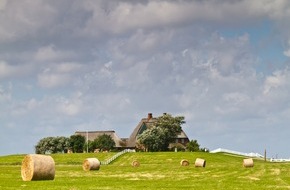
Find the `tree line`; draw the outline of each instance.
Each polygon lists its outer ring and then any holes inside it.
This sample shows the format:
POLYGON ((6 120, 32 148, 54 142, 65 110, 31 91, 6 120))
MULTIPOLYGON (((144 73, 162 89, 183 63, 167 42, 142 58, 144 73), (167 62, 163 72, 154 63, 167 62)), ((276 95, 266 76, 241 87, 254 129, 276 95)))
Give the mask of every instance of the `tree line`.
MULTIPOLYGON (((182 130, 181 125, 185 123, 185 118, 182 116, 178 116, 174 117, 169 114, 164 114, 156 119, 156 121, 148 128, 144 130, 141 134, 137 136, 137 149, 145 151, 167 151, 170 144, 174 142, 178 135, 182 130)), ((61 152, 65 153, 70 150, 76 153, 80 153, 85 151, 92 152, 97 149, 104 150, 111 150, 115 148, 115 143, 111 136, 106 134, 104 134, 91 141, 85 142, 85 137, 80 135, 73 135, 69 137, 47 137, 40 140, 35 147, 35 152, 39 154, 52 153, 57 153, 61 152)), ((196 140, 192 140, 186 144, 186 151, 204 151, 207 149, 202 149, 196 140)), ((174 147, 177 148, 184 149, 179 147, 174 147)))
POLYGON ((35 147, 35 153, 38 154, 43 154, 52 153, 50 154, 59 153, 66 153, 70 151, 77 153, 81 153, 88 150, 88 152, 95 152, 93 151, 97 149, 104 150, 110 150, 114 148, 115 147, 115 143, 111 136, 106 134, 103 134, 94 140, 87 143, 85 137, 80 135, 73 135, 69 137, 63 137, 65 136, 57 137, 47 137, 43 138, 39 141, 35 147))

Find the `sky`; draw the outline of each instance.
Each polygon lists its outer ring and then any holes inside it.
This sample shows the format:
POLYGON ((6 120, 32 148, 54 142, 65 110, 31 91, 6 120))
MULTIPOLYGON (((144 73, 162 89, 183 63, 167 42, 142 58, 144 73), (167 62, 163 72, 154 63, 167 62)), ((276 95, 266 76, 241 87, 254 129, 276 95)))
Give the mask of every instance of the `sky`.
POLYGON ((0 0, 0 155, 34 153, 34 147, 41 138, 52 136, 71 136, 77 131, 115 130, 120 138, 129 137, 139 121, 151 112, 155 118, 166 112, 175 116, 184 116, 186 123, 181 126, 191 140, 197 140, 200 146, 211 150, 223 148, 247 153, 252 152, 263 154, 266 149, 268 157, 279 158, 290 158, 289 142, 290 126, 290 21, 290 1, 286 0, 161 0, 122 0, 37 0, 0 0))

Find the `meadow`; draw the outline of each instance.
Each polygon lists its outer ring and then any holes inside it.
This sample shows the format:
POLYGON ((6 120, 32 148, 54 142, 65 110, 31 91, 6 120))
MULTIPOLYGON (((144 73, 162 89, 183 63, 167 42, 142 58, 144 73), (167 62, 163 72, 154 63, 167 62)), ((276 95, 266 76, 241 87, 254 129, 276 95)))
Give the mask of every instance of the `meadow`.
POLYGON ((237 190, 242 189, 249 189, 253 190, 258 189, 262 190, 269 189, 290 189, 290 163, 273 163, 262 160, 254 160, 254 167, 245 169, 242 165, 243 157, 218 153, 214 154, 202 152, 157 152, 153 153, 138 152, 124 154, 108 165, 102 165, 99 171, 83 171, 82 166, 82 162, 87 158, 94 157, 102 161, 111 158, 115 153, 104 153, 58 154, 50 155, 54 158, 56 172, 54 180, 40 181, 23 181, 21 177, 21 163, 25 155, 12 155, 0 157, 0 189, 24 189, 75 190, 91 190, 98 189, 107 190, 114 189, 127 190, 136 189, 140 190, 147 189, 200 189, 204 190, 223 189, 237 190), (195 158, 202 158, 206 160, 206 167, 194 167, 195 158), (190 162, 190 166, 181 166, 180 162, 183 158, 190 162), (131 162, 137 159, 140 163, 140 167, 132 167, 131 162))

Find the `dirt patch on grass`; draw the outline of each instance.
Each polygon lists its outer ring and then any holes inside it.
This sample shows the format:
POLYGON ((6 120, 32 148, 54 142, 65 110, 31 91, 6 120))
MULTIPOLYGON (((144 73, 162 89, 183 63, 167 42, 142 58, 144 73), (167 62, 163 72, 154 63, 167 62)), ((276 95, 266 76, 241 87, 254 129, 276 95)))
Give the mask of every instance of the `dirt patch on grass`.
POLYGON ((139 178, 130 178, 128 179, 127 180, 137 181, 141 179, 139 178))
POLYGON ((245 179, 255 181, 259 181, 260 179, 260 178, 252 176, 243 176, 238 178, 243 179, 245 179))
POLYGON ((57 177, 64 177, 62 176, 69 177, 76 177, 89 176, 93 176, 97 173, 95 172, 88 172, 80 171, 82 172, 68 171, 58 171, 56 174, 57 177))
POLYGON ((274 175, 280 175, 281 171, 280 169, 276 168, 272 169, 271 170, 271 174, 274 175))
POLYGON ((129 173, 131 174, 127 173, 129 174, 114 174, 107 177, 123 178, 126 178, 126 180, 147 180, 145 179, 154 180, 162 179, 166 178, 166 176, 161 174, 151 173, 129 173))

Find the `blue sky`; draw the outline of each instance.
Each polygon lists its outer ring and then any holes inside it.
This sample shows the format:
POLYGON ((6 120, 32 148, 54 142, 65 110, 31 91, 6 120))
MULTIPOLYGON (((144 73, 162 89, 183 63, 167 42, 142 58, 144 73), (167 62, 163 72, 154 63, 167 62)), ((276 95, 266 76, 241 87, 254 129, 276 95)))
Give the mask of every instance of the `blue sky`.
POLYGON ((185 116, 186 123, 183 127, 190 139, 197 139, 201 146, 211 149, 224 148, 242 152, 252 152, 263 153, 266 148, 269 157, 278 157, 289 158, 290 154, 288 145, 290 105, 290 71, 289 67, 290 47, 290 2, 286 0, 266 1, 254 1, 246 0, 236 1, 224 0, 202 1, 165 1, 122 1, 88 0, 34 1, 0 0, 0 123, 2 131, 0 135, 0 155, 26 153, 33 153, 35 144, 42 138, 50 136, 69 136, 78 130, 115 130, 120 137, 128 137, 139 121, 149 113, 158 116, 165 112, 185 116))

